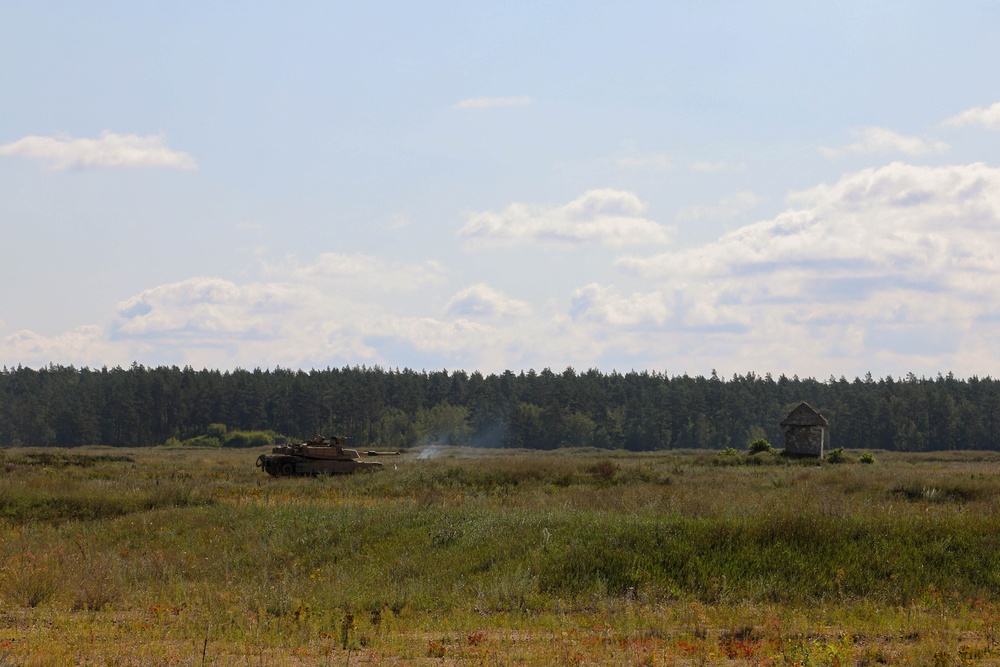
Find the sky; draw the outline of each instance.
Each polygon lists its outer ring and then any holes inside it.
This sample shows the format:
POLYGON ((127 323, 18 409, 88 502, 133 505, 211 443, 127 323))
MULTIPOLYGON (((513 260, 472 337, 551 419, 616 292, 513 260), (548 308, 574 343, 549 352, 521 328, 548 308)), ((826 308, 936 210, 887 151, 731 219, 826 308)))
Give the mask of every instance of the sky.
POLYGON ((990 1, 897 1, 504 2, 61 2, 5 0, 0 5, 0 367, 181 365, 214 369, 369 367, 496 372, 546 368, 699 375, 765 373, 818 377, 1000 375, 1000 42, 1000 4, 990 1))

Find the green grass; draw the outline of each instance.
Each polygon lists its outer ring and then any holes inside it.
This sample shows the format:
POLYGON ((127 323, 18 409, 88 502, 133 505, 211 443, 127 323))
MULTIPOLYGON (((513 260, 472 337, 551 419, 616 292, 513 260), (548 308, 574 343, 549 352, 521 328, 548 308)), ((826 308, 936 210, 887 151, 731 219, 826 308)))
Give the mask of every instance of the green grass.
POLYGON ((0 599, 14 613, 0 614, 0 635, 11 634, 11 653, 28 664, 77 664, 61 658, 85 649, 95 662, 127 664, 140 637, 163 655, 196 656, 207 638, 217 646, 218 664, 297 664, 293 650, 343 652, 343 624, 350 615, 347 644, 360 655, 434 660, 461 655, 485 665, 487 648, 499 655, 500 634, 577 632, 590 640, 523 643, 526 664, 574 663, 574 652, 609 657, 596 625, 658 665, 696 645, 708 664, 739 664, 740 651, 770 652, 773 664, 832 664, 829 652, 843 649, 859 664, 881 650, 934 661, 919 651, 946 650, 957 665, 960 643, 971 637, 988 662, 999 616, 988 603, 1000 594, 1000 460, 994 455, 903 456, 879 451, 877 465, 788 462, 765 452, 769 465, 716 465, 716 457, 699 453, 627 454, 588 450, 541 453, 447 450, 450 456, 424 461, 402 456, 377 473, 327 478, 273 479, 253 467, 258 451, 152 449, 121 452, 94 449, 83 452, 6 452, 0 487, 0 599), (87 626, 107 639, 130 626, 129 640, 99 651, 87 642, 87 626), (879 648, 852 639, 848 648, 836 632, 892 639, 879 648), (926 632, 923 640, 899 644, 903 632, 926 632), (477 630, 488 638, 469 642, 477 630))

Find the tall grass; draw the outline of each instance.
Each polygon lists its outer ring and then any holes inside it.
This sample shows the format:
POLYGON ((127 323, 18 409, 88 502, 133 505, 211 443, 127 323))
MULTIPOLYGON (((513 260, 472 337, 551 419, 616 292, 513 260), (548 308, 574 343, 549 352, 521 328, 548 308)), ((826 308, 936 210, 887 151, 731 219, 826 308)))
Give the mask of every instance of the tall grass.
MULTIPOLYGON (((422 623, 448 618, 464 629, 477 618, 577 619, 607 612, 631 614, 640 609, 825 609, 834 615, 867 608, 867 621, 886 610, 955 608, 974 620, 972 601, 995 599, 1000 592, 1000 481, 992 461, 904 459, 880 452, 878 465, 717 466, 695 455, 511 454, 431 460, 400 459, 379 473, 330 478, 272 479, 253 469, 257 452, 136 450, 133 461, 99 461, 87 466, 17 466, 0 475, 0 599, 34 618, 61 614, 108 614, 150 626, 142 631, 167 643, 210 635, 233 646, 279 647, 325 640, 335 648, 347 614, 352 614, 351 642, 389 642, 394 628, 418 633, 422 623)), ((736 628, 725 641, 732 652, 757 635, 740 635, 736 628)), ((698 641, 701 621, 671 626, 698 641)), ((985 616, 968 627, 987 628, 985 616)))

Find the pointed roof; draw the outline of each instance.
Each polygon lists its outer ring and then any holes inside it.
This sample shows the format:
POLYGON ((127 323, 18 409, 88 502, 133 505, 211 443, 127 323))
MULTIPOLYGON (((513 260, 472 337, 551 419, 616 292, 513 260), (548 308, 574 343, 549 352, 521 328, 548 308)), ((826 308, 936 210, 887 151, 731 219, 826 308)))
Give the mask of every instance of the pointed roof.
POLYGON ((780 426, 828 426, 828 421, 814 408, 806 402, 801 402, 798 406, 791 411, 784 421, 781 422, 780 426))

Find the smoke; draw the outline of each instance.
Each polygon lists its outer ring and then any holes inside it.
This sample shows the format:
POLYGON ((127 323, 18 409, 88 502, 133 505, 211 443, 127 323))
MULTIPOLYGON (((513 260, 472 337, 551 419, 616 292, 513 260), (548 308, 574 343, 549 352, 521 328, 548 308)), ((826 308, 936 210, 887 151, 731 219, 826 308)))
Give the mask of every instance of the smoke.
MULTIPOLYGON (((462 446, 491 449, 504 446, 508 428, 507 422, 503 421, 481 430, 474 434, 470 441, 466 442, 462 439, 456 439, 451 432, 444 431, 422 438, 412 446, 421 450, 416 459, 420 460, 427 460, 437 458, 443 454, 443 448, 447 446, 462 446)), ((468 456, 472 455, 466 451, 464 455, 468 456)))
POLYGON ((421 451, 417 457, 418 460, 427 460, 435 458, 440 455, 440 447, 437 445, 432 445, 426 447, 421 451))

